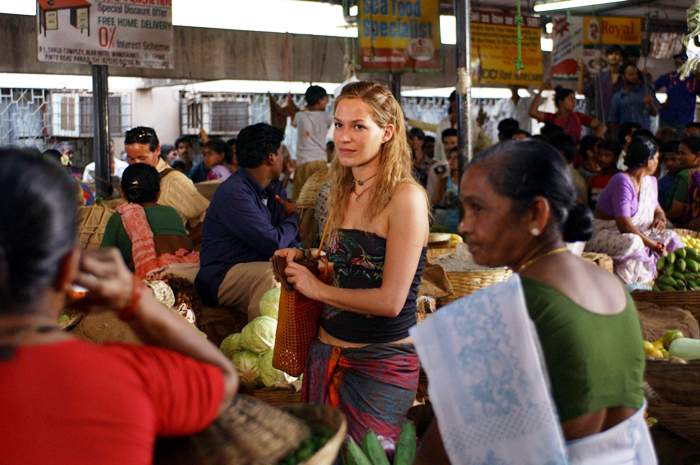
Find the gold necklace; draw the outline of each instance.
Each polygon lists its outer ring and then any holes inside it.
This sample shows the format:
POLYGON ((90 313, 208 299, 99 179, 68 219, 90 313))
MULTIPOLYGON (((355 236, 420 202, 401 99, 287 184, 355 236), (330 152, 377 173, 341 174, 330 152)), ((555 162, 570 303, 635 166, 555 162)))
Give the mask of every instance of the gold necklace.
POLYGON ((519 273, 523 271, 526 268, 530 266, 535 263, 541 259, 551 255, 559 254, 560 253, 567 252, 568 248, 564 246, 564 247, 557 248, 536 257, 528 261, 520 267, 517 271, 519 273))

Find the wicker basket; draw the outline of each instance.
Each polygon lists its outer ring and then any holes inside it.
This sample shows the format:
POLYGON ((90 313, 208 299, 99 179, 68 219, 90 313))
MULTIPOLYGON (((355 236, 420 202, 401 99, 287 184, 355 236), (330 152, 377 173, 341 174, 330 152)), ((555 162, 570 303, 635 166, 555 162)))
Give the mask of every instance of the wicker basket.
POLYGON ((239 465, 264 465, 276 463, 295 451, 301 442, 310 437, 311 433, 308 422, 296 415, 289 413, 241 394, 208 428, 199 433, 185 437, 159 440, 156 447, 154 463, 158 465, 239 465))
POLYGON ((296 391, 292 389, 285 389, 267 388, 253 389, 241 388, 242 392, 257 399, 278 407, 302 403, 301 391, 296 391))
POLYGON ((448 278, 453 288, 453 293, 447 297, 440 300, 441 306, 445 305, 465 296, 469 295, 481 289, 506 280, 512 275, 512 271, 507 268, 482 268, 466 271, 455 271, 447 272, 448 278))
POLYGON ((584 259, 591 262, 597 266, 611 273, 614 273, 613 261, 611 257, 605 254, 599 253, 584 252, 581 256, 584 259))
POLYGON ((322 168, 309 177, 304 184, 297 198, 296 202, 297 208, 314 208, 321 188, 325 183, 329 181, 329 175, 330 173, 328 168, 322 168))
POLYGON ((663 400, 681 405, 688 406, 700 407, 700 361, 691 361, 686 364, 678 363, 673 363, 663 360, 647 360, 645 374, 646 381, 663 400))
POLYGON ((429 247, 427 251, 427 258, 428 262, 433 262, 438 259, 456 251, 454 247, 429 247))
POLYGON ((79 212, 79 242, 82 249, 90 249, 99 248, 103 239, 106 226, 110 218, 115 211, 104 204, 86 207, 80 207, 79 212))
POLYGON ((691 312, 696 319, 700 322, 700 291, 662 291, 658 292, 652 291, 638 291, 631 294, 633 298, 636 302, 648 302, 653 303, 661 307, 667 307, 671 306, 686 309, 691 312))

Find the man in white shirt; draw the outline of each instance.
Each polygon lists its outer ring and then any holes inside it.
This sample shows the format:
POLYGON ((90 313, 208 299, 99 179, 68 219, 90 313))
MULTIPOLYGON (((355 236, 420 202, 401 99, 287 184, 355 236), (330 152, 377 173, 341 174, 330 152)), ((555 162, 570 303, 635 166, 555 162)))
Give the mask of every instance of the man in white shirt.
MULTIPOLYGON (((446 151, 441 136, 446 129, 453 128, 457 128, 456 90, 449 95, 448 115, 439 122, 436 134, 437 136, 435 145, 434 158, 437 161, 446 161, 446 151)), ((479 125, 474 123, 474 120, 470 119, 472 122, 473 150, 475 154, 483 150, 492 145, 492 141, 486 134, 479 125)))
POLYGON ((295 169, 293 194, 294 201, 298 197, 307 179, 317 171, 326 167, 327 160, 326 145, 326 136, 332 122, 332 116, 325 111, 329 100, 326 90, 319 86, 312 85, 305 91, 305 98, 307 105, 305 109, 296 113, 292 123, 297 129, 296 171, 295 169))

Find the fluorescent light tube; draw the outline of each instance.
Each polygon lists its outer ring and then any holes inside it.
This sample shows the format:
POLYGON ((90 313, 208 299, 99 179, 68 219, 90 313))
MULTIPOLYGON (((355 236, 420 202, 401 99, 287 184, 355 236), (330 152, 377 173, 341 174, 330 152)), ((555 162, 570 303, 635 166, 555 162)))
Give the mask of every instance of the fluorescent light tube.
POLYGON ((622 2, 627 0, 562 0, 558 1, 555 1, 544 3, 535 4, 533 8, 535 12, 542 12, 576 8, 593 6, 597 5, 622 2))

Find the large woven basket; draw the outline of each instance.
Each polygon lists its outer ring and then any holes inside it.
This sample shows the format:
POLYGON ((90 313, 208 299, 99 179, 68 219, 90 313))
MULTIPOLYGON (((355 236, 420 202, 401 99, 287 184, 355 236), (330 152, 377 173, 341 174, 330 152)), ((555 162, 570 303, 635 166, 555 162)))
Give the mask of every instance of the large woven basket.
POLYGON ((285 412, 267 404, 240 394, 234 403, 228 408, 208 427, 200 433, 186 437, 159 440, 155 452, 154 465, 262 465, 275 464, 296 450, 302 441, 310 437, 311 433, 308 423, 297 415, 285 412))
POLYGON ((469 295, 481 289, 506 280, 512 275, 512 271, 507 268, 480 268, 467 271, 448 271, 447 276, 453 288, 453 293, 447 297, 440 300, 441 306, 445 305, 465 296, 469 295))
POLYGON ((298 196, 296 202, 297 208, 314 208, 321 188, 325 183, 329 181, 329 168, 322 168, 314 173, 307 179, 298 196))
POLYGON ((696 319, 700 322, 700 291, 662 291, 658 292, 652 291, 638 291, 631 294, 633 298, 636 302, 648 302, 653 303, 661 307, 667 307, 671 306, 686 309, 691 312, 696 319))
POLYGON ((278 407, 302 403, 301 391, 296 391, 293 389, 262 388, 258 389, 246 389, 242 388, 242 392, 257 399, 278 407))
POLYGON ((104 234, 107 223, 114 212, 113 209, 103 204, 86 207, 80 207, 79 212, 79 242, 82 249, 92 249, 100 247, 104 234))
POLYGON ((427 251, 427 258, 428 262, 433 262, 438 259, 456 251, 454 247, 429 247, 427 251))
POLYGON ((645 374, 645 378, 647 382, 662 399, 677 404, 689 406, 700 407, 700 361, 691 361, 686 364, 674 363, 664 360, 647 360, 645 374))

